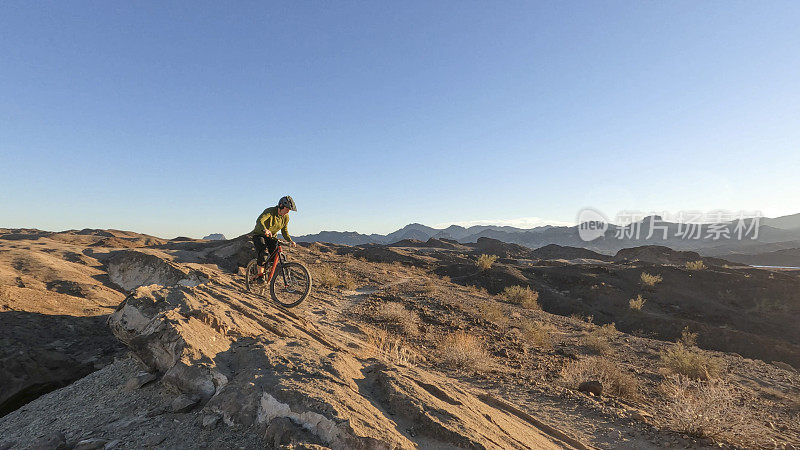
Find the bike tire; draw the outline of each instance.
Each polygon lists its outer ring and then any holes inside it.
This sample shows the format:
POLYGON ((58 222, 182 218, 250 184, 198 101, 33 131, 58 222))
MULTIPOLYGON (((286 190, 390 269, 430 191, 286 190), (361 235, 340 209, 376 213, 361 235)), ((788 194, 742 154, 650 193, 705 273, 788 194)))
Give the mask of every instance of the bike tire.
POLYGON ((252 281, 255 276, 257 275, 258 271, 257 261, 254 259, 247 264, 245 272, 245 282, 246 290, 249 292, 262 297, 265 297, 266 283, 262 282, 258 283, 252 281))
POLYGON ((270 281, 270 293, 273 300, 284 307, 290 308, 298 305, 307 298, 311 291, 312 283, 310 272, 304 265, 296 262, 282 263, 270 281), (299 279, 291 281, 293 288, 287 288, 286 284, 283 289, 292 290, 296 285, 299 290, 295 291, 298 298, 290 298, 281 291, 276 292, 276 283, 284 283, 284 278, 287 273, 292 277, 296 276, 299 279))

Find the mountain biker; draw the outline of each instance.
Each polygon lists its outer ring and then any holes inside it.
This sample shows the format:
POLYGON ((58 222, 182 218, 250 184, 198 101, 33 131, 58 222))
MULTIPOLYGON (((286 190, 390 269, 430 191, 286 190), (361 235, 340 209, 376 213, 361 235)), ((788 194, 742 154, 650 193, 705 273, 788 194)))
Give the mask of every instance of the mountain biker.
POLYGON ((257 253, 258 277, 263 277, 267 257, 266 249, 271 255, 276 249, 278 244, 278 240, 275 236, 279 229, 285 239, 289 242, 291 247, 296 247, 296 243, 292 239, 289 234, 287 227, 289 219, 288 211, 297 211, 296 206, 291 196, 288 195, 281 198, 275 207, 266 208, 257 219, 255 227, 252 233, 252 239, 256 249, 257 253))

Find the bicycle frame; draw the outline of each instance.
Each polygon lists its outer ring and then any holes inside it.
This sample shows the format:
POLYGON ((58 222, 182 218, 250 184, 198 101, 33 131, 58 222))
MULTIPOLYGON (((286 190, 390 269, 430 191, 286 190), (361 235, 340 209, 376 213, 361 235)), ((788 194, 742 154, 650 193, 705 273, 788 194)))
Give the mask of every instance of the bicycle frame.
POLYGON ((274 256, 270 259, 272 259, 272 263, 269 274, 268 278, 266 280, 267 283, 269 283, 274 275, 276 269, 280 260, 281 262, 285 260, 285 258, 282 253, 282 249, 280 244, 278 244, 274 253, 274 256))

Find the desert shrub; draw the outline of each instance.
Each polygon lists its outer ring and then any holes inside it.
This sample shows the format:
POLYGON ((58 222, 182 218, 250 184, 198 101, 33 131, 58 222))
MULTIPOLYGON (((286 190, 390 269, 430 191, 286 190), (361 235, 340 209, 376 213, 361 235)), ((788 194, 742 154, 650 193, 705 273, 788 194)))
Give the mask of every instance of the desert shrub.
POLYGON ((466 288, 471 294, 481 296, 487 297, 489 296, 488 292, 485 288, 475 285, 467 285, 466 288))
POLYGON ((511 303, 517 304, 526 308, 535 309, 542 309, 538 303, 539 292, 538 292, 527 287, 517 286, 511 286, 505 288, 501 295, 504 298, 511 303))
POLYGON ((527 342, 536 347, 546 349, 552 348, 553 344, 553 340, 552 333, 555 328, 551 325, 533 321, 526 321, 521 324, 520 329, 523 339, 527 342))
POLYGON ((339 286, 347 290, 352 290, 356 289, 358 283, 357 282, 355 277, 351 273, 345 272, 339 278, 339 286))
POLYGON ((314 283, 318 286, 325 288, 330 288, 341 287, 348 290, 352 290, 356 288, 357 282, 354 276, 347 272, 337 272, 334 268, 324 263, 313 268, 314 283))
POLYGON ((502 307, 492 300, 487 300, 484 304, 480 305, 477 311, 482 318, 499 326, 503 327, 508 324, 508 317, 502 307))
POLYGON ((483 254, 478 257, 476 264, 480 270, 486 270, 490 269, 498 257, 495 255, 489 255, 483 254))
POLYGON ((646 299, 644 299, 639 293, 635 299, 630 299, 629 302, 629 306, 631 310, 640 311, 645 303, 646 303, 646 299))
POLYGON ((561 370, 561 377, 568 388, 577 389, 580 384, 587 381, 599 381, 602 385, 604 395, 610 395, 632 400, 636 400, 640 397, 641 387, 639 380, 632 375, 622 370, 619 364, 602 357, 589 357, 576 361, 571 361, 561 370))
POLYGON ((676 341, 680 343, 687 347, 691 347, 696 346, 697 342, 698 334, 690 331, 688 325, 682 330, 681 337, 676 341))
POLYGON ((689 270, 703 270, 707 268, 702 260, 698 260, 696 261, 685 262, 685 267, 689 270))
POLYGON ((609 340, 617 333, 614 323, 601 326, 594 329, 580 339, 580 344, 594 352, 603 355, 607 355, 614 352, 609 340))
POLYGON ((661 275, 655 275, 643 272, 640 277, 642 283, 647 286, 652 287, 664 280, 661 275))
POLYGON ((490 360, 489 355, 485 349, 483 343, 477 337, 462 331, 458 331, 447 336, 440 342, 439 349, 442 363, 448 366, 465 369, 481 370, 485 368, 490 360))
POLYGON ((697 437, 734 438, 738 435, 746 434, 752 438, 757 432, 752 425, 749 414, 736 404, 733 393, 725 382, 719 379, 704 381, 699 381, 680 376, 670 376, 658 387, 664 402, 659 410, 668 426, 676 431, 697 437))
POLYGON ((696 347, 688 347, 679 341, 666 350, 662 351, 660 356, 661 363, 668 373, 680 375, 699 380, 706 380, 717 378, 721 372, 723 367, 723 362, 719 359, 715 357, 702 354, 696 347))
POLYGON ((439 283, 433 280, 429 279, 422 284, 421 288, 423 293, 430 296, 436 294, 439 289, 439 283))
POLYGON ((381 305, 375 313, 375 318, 380 321, 388 323, 398 327, 404 332, 410 334, 415 334, 418 330, 418 317, 414 312, 407 309, 401 304, 397 302, 389 302, 381 305))
POLYGON ((592 324, 594 319, 593 315, 584 316, 584 315, 578 313, 574 313, 569 316, 569 317, 574 320, 584 322, 591 324, 592 324))
POLYGON ((369 344, 376 348, 380 356, 382 356, 395 363, 415 363, 419 358, 418 354, 411 349, 405 342, 402 337, 394 334, 385 329, 379 328, 368 328, 365 332, 369 344))
POLYGON ((328 265, 318 265, 313 268, 314 276, 314 283, 318 286, 325 288, 333 288, 339 285, 339 277, 337 273, 333 268, 328 265))

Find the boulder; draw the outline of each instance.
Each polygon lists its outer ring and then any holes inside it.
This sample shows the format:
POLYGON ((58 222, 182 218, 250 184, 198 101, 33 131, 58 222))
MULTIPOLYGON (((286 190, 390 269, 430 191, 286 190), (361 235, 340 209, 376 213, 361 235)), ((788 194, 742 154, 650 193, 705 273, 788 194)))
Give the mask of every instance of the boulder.
POLYGON ((591 381, 582 382, 578 387, 578 391, 597 396, 601 396, 603 391, 603 387, 600 381, 593 380, 591 381))

